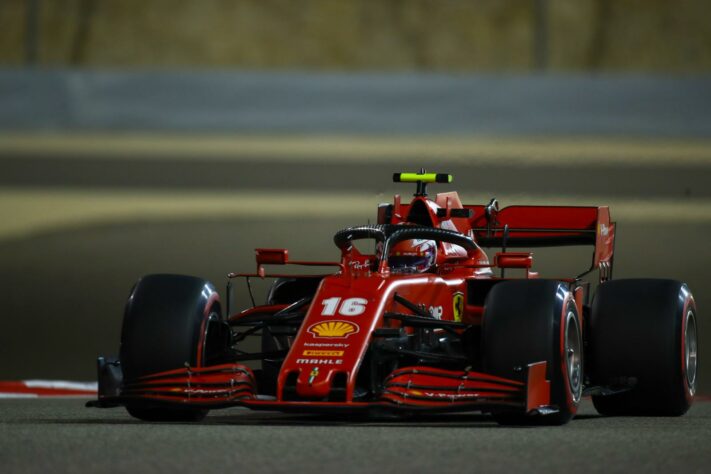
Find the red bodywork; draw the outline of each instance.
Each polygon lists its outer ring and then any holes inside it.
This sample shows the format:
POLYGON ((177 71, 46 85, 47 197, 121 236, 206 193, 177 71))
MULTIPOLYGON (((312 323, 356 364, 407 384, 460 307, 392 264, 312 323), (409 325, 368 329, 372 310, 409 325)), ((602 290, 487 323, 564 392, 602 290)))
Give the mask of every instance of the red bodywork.
MULTIPOLYGON (((607 207, 514 206, 498 210, 496 206, 462 205, 456 192, 438 194, 433 201, 419 194, 407 205, 396 195, 394 204, 379 206, 378 224, 402 224, 417 219, 417 224, 454 231, 471 238, 479 246, 466 250, 456 244, 441 242, 436 272, 412 275, 392 274, 385 259, 362 254, 353 246, 342 247, 339 262, 291 262, 285 249, 257 249, 257 272, 253 274, 231 274, 230 278, 284 276, 267 274, 263 265, 334 265, 338 271, 322 279, 279 371, 275 396, 260 397, 252 370, 240 363, 203 367, 181 368, 143 378, 123 388, 120 400, 135 399, 176 402, 210 407, 239 405, 264 409, 311 411, 337 409, 356 410, 377 408, 442 410, 487 409, 502 407, 518 407, 530 413, 546 409, 550 403, 549 383, 546 379, 546 362, 531 361, 519 380, 504 379, 472 369, 452 370, 422 366, 398 367, 384 378, 381 392, 376 399, 361 402, 355 393, 359 375, 370 348, 380 331, 407 332, 398 319, 387 315, 395 313, 422 318, 398 301, 397 296, 416 303, 434 320, 452 323, 448 328, 438 328, 436 334, 447 330, 462 332, 467 327, 480 325, 484 308, 482 294, 502 277, 496 275, 504 268, 522 278, 536 278, 531 253, 500 251, 491 262, 481 247, 526 247, 587 244, 595 247, 591 269, 599 269, 601 281, 611 276, 615 228, 607 207)), ((276 313, 287 305, 259 306, 228 316, 231 325, 257 313, 276 313)), ((570 293, 582 318, 585 289, 572 278, 562 278, 570 284, 570 293)))

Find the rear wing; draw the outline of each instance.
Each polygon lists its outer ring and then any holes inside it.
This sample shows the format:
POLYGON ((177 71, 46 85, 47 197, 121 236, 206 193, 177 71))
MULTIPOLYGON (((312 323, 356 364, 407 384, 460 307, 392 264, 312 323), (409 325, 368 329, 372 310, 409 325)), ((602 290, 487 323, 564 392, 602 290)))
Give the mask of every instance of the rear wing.
POLYGON ((510 206, 499 210, 492 206, 476 205, 467 205, 463 207, 471 210, 471 229, 478 244, 483 247, 520 248, 565 246, 570 245, 589 245, 595 247, 591 269, 600 268, 601 280, 609 279, 611 275, 614 250, 615 223, 610 221, 609 207, 557 206, 510 206))
POLYGON ((596 269, 600 269, 600 281, 611 279, 614 255, 615 223, 611 222, 609 208, 605 206, 534 206, 514 205, 499 210, 497 200, 493 199, 486 205, 463 205, 456 192, 438 194, 434 202, 423 195, 416 195, 410 204, 403 204, 399 195, 395 195, 394 204, 381 204, 378 209, 378 224, 397 224, 405 222, 457 231, 473 238, 478 245, 485 248, 498 247, 504 251, 508 248, 525 248, 582 245, 594 247, 593 260, 590 269, 580 275, 584 275, 596 269))

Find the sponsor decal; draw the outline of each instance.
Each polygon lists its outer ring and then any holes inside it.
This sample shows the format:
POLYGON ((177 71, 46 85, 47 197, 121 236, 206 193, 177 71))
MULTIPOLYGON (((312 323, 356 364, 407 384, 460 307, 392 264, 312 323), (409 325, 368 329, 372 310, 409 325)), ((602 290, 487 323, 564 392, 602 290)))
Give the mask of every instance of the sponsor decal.
POLYGON ((307 358, 300 358, 296 360, 296 364, 301 365, 342 365, 344 360, 340 359, 329 359, 307 358))
POLYGON ((359 328, 357 324, 340 320, 336 320, 332 321, 325 321, 311 325, 307 330, 310 333, 319 338, 345 338, 352 334, 359 332, 359 328))
POLYGON ((301 355, 308 356, 312 356, 333 357, 344 356, 344 351, 330 350, 304 350, 301 355))
POLYGON ((453 313, 455 322, 462 322, 462 317, 464 310, 464 294, 461 292, 456 292, 453 296, 453 313))
POLYGON ((600 224, 599 227, 599 232, 603 237, 607 237, 609 233, 609 229, 607 225, 603 224, 600 224))
POLYGON ((434 319, 441 320, 443 314, 443 310, 442 306, 429 306, 428 310, 430 314, 434 319))
POLYGON ((453 399, 462 399, 471 397, 476 395, 469 394, 465 393, 453 393, 431 392, 424 392, 424 396, 430 398, 453 399))
POLYGON ((369 270, 370 268, 370 260, 365 260, 364 262, 352 261, 349 264, 353 270, 369 270))
POLYGON ((303 345, 306 347, 326 347, 343 348, 347 348, 351 345, 350 344, 338 342, 305 342, 303 345))

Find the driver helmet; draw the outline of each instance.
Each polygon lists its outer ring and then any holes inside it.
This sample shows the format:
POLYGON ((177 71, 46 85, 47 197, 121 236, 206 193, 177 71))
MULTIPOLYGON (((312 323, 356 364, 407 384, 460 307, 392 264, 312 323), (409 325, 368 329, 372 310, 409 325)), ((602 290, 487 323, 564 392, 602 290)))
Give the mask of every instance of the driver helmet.
POLYGON ((391 249, 388 258, 388 264, 392 272, 397 273, 422 273, 427 271, 435 264, 437 253, 437 246, 436 242, 432 240, 413 239, 399 242, 391 249))

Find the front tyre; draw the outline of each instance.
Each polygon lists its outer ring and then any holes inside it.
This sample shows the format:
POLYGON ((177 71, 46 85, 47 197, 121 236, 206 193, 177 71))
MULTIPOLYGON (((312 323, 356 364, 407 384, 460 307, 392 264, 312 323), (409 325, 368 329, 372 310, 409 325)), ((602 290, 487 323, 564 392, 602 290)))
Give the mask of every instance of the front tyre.
MULTIPOLYGON (((201 367, 218 362, 229 344, 229 330, 222 321, 218 293, 210 282, 192 276, 157 274, 142 277, 134 287, 126 305, 121 336, 120 358, 124 383, 130 383, 144 376, 187 366, 201 367)), ((207 410, 141 402, 126 403, 127 411, 134 417, 148 421, 198 421, 207 414, 207 410)))
POLYGON ((482 339, 484 368, 487 373, 511 379, 520 379, 528 364, 543 361, 547 362, 546 378, 550 381, 551 404, 558 409, 558 413, 531 416, 521 411, 494 412, 494 417, 500 424, 528 424, 561 425, 571 420, 576 413, 581 398, 583 385, 583 371, 582 358, 583 350, 580 318, 571 292, 566 283, 544 280, 516 280, 496 284, 486 298, 482 330, 482 339))

